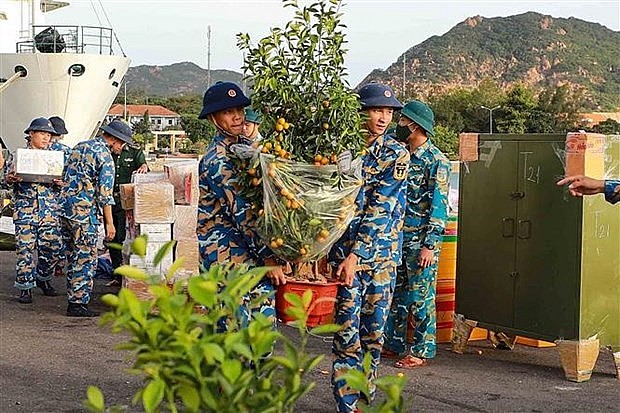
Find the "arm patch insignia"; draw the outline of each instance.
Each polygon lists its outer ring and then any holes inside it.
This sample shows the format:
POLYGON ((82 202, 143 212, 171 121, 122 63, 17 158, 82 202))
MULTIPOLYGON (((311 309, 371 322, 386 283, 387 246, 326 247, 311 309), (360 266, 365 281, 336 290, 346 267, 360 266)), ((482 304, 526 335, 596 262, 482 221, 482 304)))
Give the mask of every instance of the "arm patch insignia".
POLYGON ((393 177, 397 180, 402 180, 406 179, 408 170, 408 164, 405 162, 401 161, 397 161, 395 165, 393 177))

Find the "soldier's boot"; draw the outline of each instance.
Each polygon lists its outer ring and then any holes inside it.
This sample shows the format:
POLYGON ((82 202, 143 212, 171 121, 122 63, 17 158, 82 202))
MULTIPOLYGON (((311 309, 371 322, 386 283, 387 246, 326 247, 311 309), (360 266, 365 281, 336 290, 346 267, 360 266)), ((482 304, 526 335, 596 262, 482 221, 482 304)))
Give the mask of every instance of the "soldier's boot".
POLYGON ((32 295, 32 289, 24 289, 26 290, 21 290, 20 296, 18 298, 18 302, 24 304, 30 304, 33 302, 32 295))
POLYGON ((95 317, 99 316, 99 312, 93 311, 88 309, 88 304, 73 303, 69 303, 67 309, 67 316, 72 317, 95 317))
POLYGON ((58 294, 54 288, 49 281, 43 281, 37 280, 36 283, 37 287, 41 288, 45 296, 57 296, 58 294))

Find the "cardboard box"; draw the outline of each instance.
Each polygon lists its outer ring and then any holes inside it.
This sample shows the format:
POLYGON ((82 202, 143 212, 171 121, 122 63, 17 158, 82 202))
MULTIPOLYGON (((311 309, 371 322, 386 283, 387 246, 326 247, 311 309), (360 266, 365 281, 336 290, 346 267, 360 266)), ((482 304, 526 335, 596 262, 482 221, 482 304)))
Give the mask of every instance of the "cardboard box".
POLYGON ((200 261, 200 257, 197 239, 193 240, 177 240, 177 243, 175 247, 175 261, 183 257, 183 262, 179 269, 185 270, 189 272, 194 275, 197 275, 199 272, 200 261))
POLYGON ((181 205, 197 205, 199 192, 198 181, 199 165, 198 160, 185 160, 181 161, 175 161, 164 164, 164 171, 169 182, 175 186, 175 203, 181 205))
POLYGON ((146 253, 145 257, 143 258, 133 254, 129 257, 129 265, 131 265, 144 270, 150 275, 161 275, 163 278, 167 273, 171 266, 173 261, 173 250, 171 249, 156 266, 154 262, 155 257, 159 251, 167 242, 153 242, 149 241, 147 244, 146 253))
POLYGON ((63 175, 64 161, 64 152, 60 151, 31 149, 17 148, 15 156, 15 171, 18 177, 22 178, 26 182, 31 182, 50 183, 55 179, 61 179, 63 175))
POLYGON ((197 213, 198 209, 197 205, 175 205, 175 221, 173 225, 173 239, 178 240, 188 239, 192 240, 196 239, 197 217, 197 213))
POLYGON ((146 183, 136 184, 134 188, 134 217, 135 223, 141 224, 146 223, 156 223, 160 224, 167 223, 173 223, 175 219, 174 202, 174 188, 170 183, 164 182, 156 182, 154 183, 146 183))
POLYGON ((164 172, 149 172, 144 174, 140 174, 136 173, 132 174, 132 183, 151 183, 156 182, 167 181, 167 178, 164 172))
POLYGON ((171 240, 172 234, 172 229, 170 224, 139 224, 139 234, 142 235, 147 234, 149 242, 160 242, 164 243, 171 240))
POLYGON ((127 184, 123 184, 119 185, 121 206, 124 210, 130 210, 134 208, 134 201, 135 203, 134 194, 134 184, 131 183, 127 184))

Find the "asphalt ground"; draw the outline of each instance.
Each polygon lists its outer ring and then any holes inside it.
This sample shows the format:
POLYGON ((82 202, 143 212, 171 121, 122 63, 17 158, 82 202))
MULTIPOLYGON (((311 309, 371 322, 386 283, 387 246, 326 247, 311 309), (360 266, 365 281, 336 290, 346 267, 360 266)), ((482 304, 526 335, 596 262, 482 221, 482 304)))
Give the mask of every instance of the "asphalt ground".
MULTIPOLYGON (((0 413, 23 412, 84 412, 82 405, 88 385, 97 385, 103 390, 107 403, 129 406, 128 412, 140 412, 140 408, 131 405, 131 400, 142 380, 126 371, 132 365, 131 354, 113 349, 126 338, 98 325, 98 319, 78 319, 65 317, 66 296, 46 297, 36 290, 33 305, 23 305, 16 302, 17 291, 13 288, 15 252, 0 251, 0 413)), ((402 372, 409 378, 404 395, 409 401, 409 412, 620 412, 620 380, 615 379, 615 368, 611 352, 602 350, 591 379, 583 383, 575 383, 565 380, 556 348, 534 348, 516 344, 514 351, 493 349, 488 341, 476 341, 470 343, 463 355, 452 353, 448 344, 439 344, 437 357, 425 366, 414 370, 399 370, 393 367, 391 360, 382 361, 380 375, 402 372)), ((316 387, 298 403, 296 412, 335 412, 329 381, 331 343, 329 337, 311 337, 309 351, 326 356, 317 369, 309 374, 309 379, 316 382, 316 387)), ((99 296, 115 290, 104 286, 104 281, 97 280, 91 308, 106 311, 99 296)), ((290 337, 295 337, 293 328, 282 325, 280 330, 290 337)), ((56 278, 52 282, 59 291, 64 290, 64 280, 56 278)))

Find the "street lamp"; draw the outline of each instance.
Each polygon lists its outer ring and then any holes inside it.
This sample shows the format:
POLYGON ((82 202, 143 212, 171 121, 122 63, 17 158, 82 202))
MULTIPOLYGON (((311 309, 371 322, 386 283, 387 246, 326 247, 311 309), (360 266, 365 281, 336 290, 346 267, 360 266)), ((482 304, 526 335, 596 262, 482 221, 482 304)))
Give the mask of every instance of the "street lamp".
POLYGON ((493 118, 493 111, 500 108, 501 106, 501 105, 491 108, 489 108, 483 105, 481 105, 480 108, 485 109, 489 111, 489 134, 492 134, 493 118))

